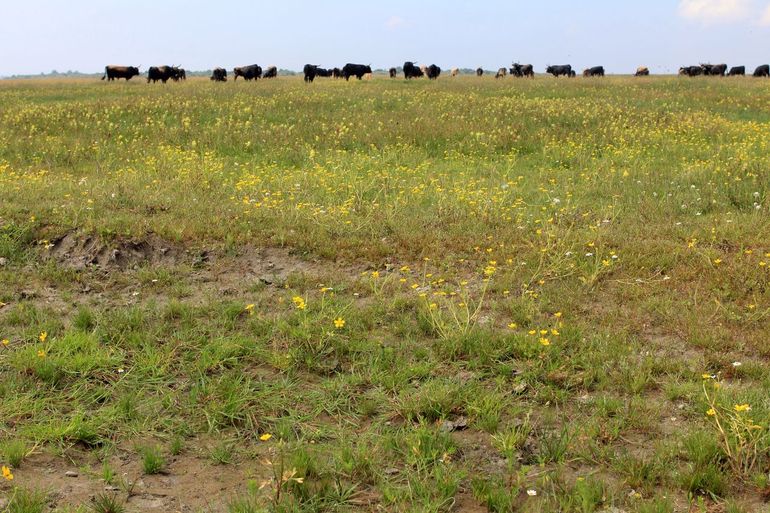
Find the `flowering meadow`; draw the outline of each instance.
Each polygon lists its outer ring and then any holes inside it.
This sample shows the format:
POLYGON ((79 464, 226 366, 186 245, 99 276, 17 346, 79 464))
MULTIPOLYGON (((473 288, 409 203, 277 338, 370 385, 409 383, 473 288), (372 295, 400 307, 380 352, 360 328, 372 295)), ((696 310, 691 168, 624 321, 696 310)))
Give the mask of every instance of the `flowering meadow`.
POLYGON ((617 77, 565 80, 537 76, 535 80, 447 77, 434 82, 384 79, 349 82, 321 79, 310 85, 293 76, 253 83, 214 83, 200 78, 163 86, 78 80, 5 80, 0 86, 0 512, 222 511, 227 513, 344 511, 463 512, 766 512, 770 487, 770 81, 746 78, 617 77))

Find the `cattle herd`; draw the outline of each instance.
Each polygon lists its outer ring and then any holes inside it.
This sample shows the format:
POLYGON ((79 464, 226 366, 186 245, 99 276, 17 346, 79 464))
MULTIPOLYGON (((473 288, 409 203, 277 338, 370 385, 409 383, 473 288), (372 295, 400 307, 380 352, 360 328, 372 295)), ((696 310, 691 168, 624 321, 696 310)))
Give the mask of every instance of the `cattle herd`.
MULTIPOLYGON (((311 83, 318 77, 343 78, 348 81, 353 76, 360 80, 365 77, 371 77, 373 71, 369 65, 347 63, 341 68, 323 68, 318 65, 306 64, 303 69, 304 81, 311 83)), ((727 64, 701 64, 696 66, 684 66, 679 69, 678 74, 685 76, 746 76, 746 66, 735 66, 728 69, 727 64)), ((234 82, 240 77, 247 81, 277 77, 278 71, 277 66, 270 66, 265 69, 256 64, 234 68, 232 74, 234 82)), ((160 82, 186 80, 186 72, 180 66, 151 66, 147 72, 147 82, 160 82)), ((401 68, 405 79, 409 80, 424 77, 434 81, 440 76, 442 69, 435 64, 418 66, 414 61, 406 61, 401 68)), ((101 79, 111 81, 122 78, 127 81, 140 74, 139 67, 107 65, 101 79)), ((513 63, 510 68, 498 68, 495 78, 503 78, 507 76, 535 78, 534 67, 530 64, 513 63)), ((558 77, 563 76, 572 78, 577 75, 571 65, 547 65, 546 73, 558 77)), ((606 74, 603 66, 596 66, 585 69, 581 74, 585 77, 602 77, 606 74)), ((214 69, 210 78, 213 81, 226 82, 228 74, 226 69, 219 67, 214 69)), ((770 77, 770 66, 766 64, 757 67, 752 75, 756 77, 770 77)), ((638 67, 634 76, 649 76, 650 72, 648 67, 638 67)), ((395 78, 399 75, 397 67, 391 67, 388 72, 390 78, 395 78)), ((453 78, 459 74, 459 68, 452 68, 449 73, 453 78)), ((478 68, 475 73, 478 77, 484 76, 484 68, 478 68)))

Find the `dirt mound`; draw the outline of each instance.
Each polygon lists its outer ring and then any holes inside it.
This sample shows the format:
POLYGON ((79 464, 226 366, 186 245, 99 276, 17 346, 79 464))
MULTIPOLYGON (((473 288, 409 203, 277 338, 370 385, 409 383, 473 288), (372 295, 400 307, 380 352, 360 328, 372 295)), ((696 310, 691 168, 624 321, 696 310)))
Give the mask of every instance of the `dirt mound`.
POLYGON ((122 240, 104 241, 97 237, 83 235, 72 232, 56 240, 47 246, 47 256, 68 267, 80 269, 90 266, 125 268, 133 267, 146 263, 155 264, 162 263, 170 265, 176 262, 180 251, 167 242, 154 235, 147 236, 140 240, 122 240))

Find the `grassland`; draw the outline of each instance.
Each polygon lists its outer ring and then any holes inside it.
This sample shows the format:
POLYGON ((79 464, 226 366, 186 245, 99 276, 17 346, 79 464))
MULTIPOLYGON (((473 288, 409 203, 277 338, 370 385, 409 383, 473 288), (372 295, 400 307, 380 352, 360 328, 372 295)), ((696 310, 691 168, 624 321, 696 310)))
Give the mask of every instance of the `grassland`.
POLYGON ((770 82, 750 79, 624 78, 520 81, 462 77, 428 81, 319 81, 309 87, 294 77, 255 83, 111 84, 89 81, 7 81, 0 83, 0 461, 6 467, 0 511, 207 511, 304 511, 765 512, 770 491, 770 324, 770 216, 770 82))

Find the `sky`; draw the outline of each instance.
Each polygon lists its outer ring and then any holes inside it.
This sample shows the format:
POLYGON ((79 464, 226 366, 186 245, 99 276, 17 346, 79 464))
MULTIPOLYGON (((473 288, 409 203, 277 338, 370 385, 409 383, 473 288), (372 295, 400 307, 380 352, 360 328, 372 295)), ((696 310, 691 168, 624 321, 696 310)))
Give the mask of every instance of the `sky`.
POLYGON ((533 64, 539 73, 549 64, 571 64, 578 69, 603 64, 609 73, 630 73, 643 64, 654 73, 672 73, 680 66, 709 62, 753 67, 770 61, 770 0, 270 0, 0 0, 0 76, 58 71, 101 72, 106 64, 140 65, 143 72, 151 65, 180 65, 193 71, 255 63, 299 71, 306 62, 332 68, 348 62, 371 64, 373 68, 387 68, 411 60, 425 64, 435 63, 445 69, 454 67, 496 69, 515 61, 533 64))

